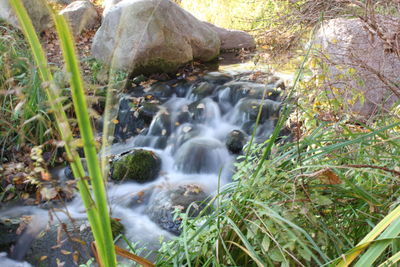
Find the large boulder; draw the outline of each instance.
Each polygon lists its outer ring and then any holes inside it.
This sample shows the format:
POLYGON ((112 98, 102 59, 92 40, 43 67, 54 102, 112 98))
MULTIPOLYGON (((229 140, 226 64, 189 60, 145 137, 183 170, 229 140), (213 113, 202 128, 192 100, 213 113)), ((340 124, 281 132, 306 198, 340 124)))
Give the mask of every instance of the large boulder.
POLYGON ((248 33, 244 31, 236 30, 226 29, 219 27, 207 22, 205 22, 209 27, 217 33, 221 41, 221 49, 222 51, 235 49, 254 49, 256 48, 256 44, 254 38, 248 33))
MULTIPOLYGON (((330 89, 331 97, 338 97, 344 99, 343 103, 346 110, 351 111, 357 116, 361 118, 367 118, 385 109, 390 108, 397 98, 393 94, 388 85, 392 83, 399 84, 400 80, 400 57, 393 52, 387 51, 385 42, 376 34, 368 30, 364 22, 360 19, 351 19, 340 18, 325 21, 316 33, 314 42, 321 53, 317 55, 328 68, 318 69, 318 74, 327 77, 325 87, 330 89)), ((387 31, 388 36, 397 32, 400 27, 400 20, 390 18, 377 16, 378 24, 389 30, 387 31)))
MULTIPOLYGON (((50 12, 46 5, 46 0, 22 0, 23 3, 28 13, 37 32, 42 32, 50 28, 53 24, 50 12)), ((19 27, 18 19, 15 13, 9 3, 9 0, 0 0, 0 19, 4 20, 8 23, 16 27, 19 27)))
POLYGON ((59 14, 64 16, 68 21, 72 30, 73 34, 78 35, 83 31, 89 29, 93 28, 99 22, 100 18, 97 12, 95 7, 90 1, 85 0, 83 1, 75 1, 70 4, 62 10, 61 10, 59 14))
POLYGON ((163 72, 170 73, 174 72, 182 65, 193 60, 210 61, 218 56, 220 48, 220 40, 217 34, 208 26, 169 0, 124 0, 114 6, 104 15, 103 22, 93 40, 92 51, 94 57, 110 65, 114 68, 127 70, 133 75, 163 72))

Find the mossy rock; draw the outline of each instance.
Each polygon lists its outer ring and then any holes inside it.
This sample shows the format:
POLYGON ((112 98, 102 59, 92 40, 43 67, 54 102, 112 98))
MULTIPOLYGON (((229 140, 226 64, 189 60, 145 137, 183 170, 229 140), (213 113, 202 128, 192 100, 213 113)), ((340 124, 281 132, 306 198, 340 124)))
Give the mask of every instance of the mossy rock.
POLYGON ((156 179, 161 169, 161 160, 154 152, 141 149, 139 149, 131 152, 122 156, 113 162, 112 167, 112 172, 111 179, 119 181, 124 180, 131 181, 135 181, 139 183, 143 183, 152 181, 156 179))

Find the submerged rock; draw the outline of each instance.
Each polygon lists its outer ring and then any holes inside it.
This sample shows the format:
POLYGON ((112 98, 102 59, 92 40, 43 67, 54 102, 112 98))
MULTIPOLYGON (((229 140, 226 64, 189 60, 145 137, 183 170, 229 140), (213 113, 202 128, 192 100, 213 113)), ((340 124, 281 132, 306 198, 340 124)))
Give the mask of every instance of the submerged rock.
POLYGON ((19 236, 16 232, 18 228, 21 221, 20 219, 5 219, 1 218, 0 221, 0 251, 9 252, 11 247, 16 244, 17 240, 18 240, 19 236))
POLYGON ((157 178, 161 169, 161 160, 154 152, 146 150, 141 149, 137 149, 127 154, 123 155, 112 163, 112 172, 111 179, 119 181, 134 181, 140 183, 151 182, 157 178))
POLYGON ((146 212, 152 221, 156 222, 159 226, 168 231, 177 235, 181 234, 181 219, 178 217, 174 219, 174 212, 176 208, 181 212, 186 212, 189 217, 196 217, 206 206, 207 195, 202 188, 194 184, 189 184, 187 185, 182 185, 175 189, 167 189, 163 188, 155 191, 152 196, 146 212))
POLYGON ((226 148, 221 142, 216 139, 203 137, 196 137, 185 142, 177 151, 175 157, 175 163, 178 170, 187 173, 213 173, 218 174, 221 168, 223 168, 230 156, 226 148))
POLYGON ((170 98, 174 93, 174 89, 169 85, 166 83, 154 83, 150 88, 144 95, 147 98, 154 98, 162 102, 164 102, 170 98))
POLYGON ((243 148, 246 143, 246 136, 242 131, 238 130, 232 130, 228 135, 226 139, 226 145, 229 151, 234 154, 239 154, 242 152, 243 148))
POLYGON ((175 73, 180 66, 193 60, 208 61, 215 59, 219 55, 220 45, 220 40, 217 34, 208 26, 170 0, 124 0, 113 6, 114 0, 108 6, 112 6, 105 12, 102 25, 94 37, 92 51, 94 57, 110 65, 114 68, 127 70, 134 76, 141 74, 162 73, 175 73))

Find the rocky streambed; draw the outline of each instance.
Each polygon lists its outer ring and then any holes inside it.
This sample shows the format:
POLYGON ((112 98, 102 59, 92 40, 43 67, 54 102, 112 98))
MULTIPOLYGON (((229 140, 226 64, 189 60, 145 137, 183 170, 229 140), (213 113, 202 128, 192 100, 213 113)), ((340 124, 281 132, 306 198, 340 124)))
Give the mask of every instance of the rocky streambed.
MULTIPOLYGON (((131 242, 147 249, 141 254, 154 256, 161 236, 165 241, 181 233, 181 219, 173 214, 175 210, 186 212, 191 216, 197 216, 217 190, 218 185, 229 183, 234 172, 234 163, 237 156, 243 153, 243 147, 253 133, 260 112, 259 124, 255 132, 255 142, 263 142, 268 139, 274 128, 281 108, 282 92, 285 88, 283 81, 270 73, 230 71, 232 72, 206 72, 195 79, 182 76, 172 80, 154 82, 149 86, 145 86, 137 79, 130 82, 125 94, 119 96, 119 108, 115 131, 115 143, 107 149, 107 154, 112 156, 111 168, 107 190, 113 219, 117 219, 113 225, 115 235, 122 234, 131 242)), ((63 207, 52 211, 35 207, 14 207, 0 213, 0 226, 3 227, 8 239, 3 239, 1 246, 7 250, 12 243, 14 247, 11 257, 20 260, 26 260, 34 265, 56 266, 58 262, 64 262, 67 267, 86 262, 90 255, 89 244, 92 238, 87 229, 86 217, 82 203, 78 196, 63 207), (18 236, 13 235, 27 216, 26 225, 18 236)), ((68 167, 57 170, 58 179, 72 179, 68 167)), ((119 240, 120 246, 127 246, 123 241, 119 240)))

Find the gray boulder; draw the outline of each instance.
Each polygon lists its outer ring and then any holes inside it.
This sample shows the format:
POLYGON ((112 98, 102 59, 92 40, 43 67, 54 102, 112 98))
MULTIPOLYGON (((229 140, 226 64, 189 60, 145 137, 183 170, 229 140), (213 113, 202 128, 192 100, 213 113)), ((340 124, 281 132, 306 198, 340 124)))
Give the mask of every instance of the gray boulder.
MULTIPOLYGON (((46 5, 46 0, 22 0, 23 3, 28 13, 37 32, 42 32, 50 28, 53 24, 50 12, 46 5)), ((19 24, 18 19, 15 13, 9 3, 9 0, 0 0, 0 19, 4 20, 8 23, 14 26, 19 28, 19 24)))
POLYGON ((218 56, 220 48, 220 41, 217 34, 208 26, 169 0, 125 0, 115 5, 105 14, 102 25, 99 29, 94 38, 92 46, 92 53, 94 57, 110 65, 114 68, 127 70, 134 76, 141 74, 155 73, 160 72, 173 73, 182 65, 193 60, 210 61, 218 56))
POLYGON ((74 35, 79 35, 82 31, 93 28, 99 22, 100 18, 94 6, 91 2, 85 0, 83 1, 75 1, 70 4, 62 10, 61 10, 59 14, 65 17, 69 23, 72 31, 74 35))
POLYGON ((175 208, 181 212, 186 212, 189 217, 196 217, 206 206, 207 195, 202 188, 194 184, 188 184, 186 185, 182 185, 177 188, 162 188, 154 191, 149 203, 149 205, 146 211, 151 220, 158 224, 159 226, 168 231, 177 235, 181 234, 181 217, 174 218, 174 214, 175 208))
POLYGON ((218 27, 210 23, 206 22, 203 22, 207 25, 214 31, 217 33, 221 41, 221 51, 227 50, 238 49, 254 49, 256 48, 256 44, 254 38, 248 33, 244 31, 226 29, 218 27))
MULTIPOLYGON (((352 111, 355 116, 367 119, 377 113, 389 108, 397 99, 387 85, 387 83, 393 83, 398 85, 400 81, 400 58, 394 52, 386 51, 386 44, 376 33, 368 31, 365 26, 364 22, 359 19, 350 19, 340 18, 325 21, 315 35, 315 47, 319 49, 319 53, 315 55, 329 68, 319 68, 315 69, 316 74, 328 77, 324 86, 331 92, 331 97, 338 97, 345 100, 342 108, 346 111, 352 111)), ((400 20, 396 18, 377 16, 377 23, 387 30, 388 36, 397 34, 400 24, 400 20)))

